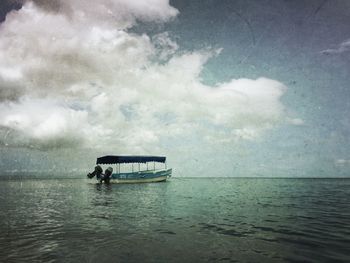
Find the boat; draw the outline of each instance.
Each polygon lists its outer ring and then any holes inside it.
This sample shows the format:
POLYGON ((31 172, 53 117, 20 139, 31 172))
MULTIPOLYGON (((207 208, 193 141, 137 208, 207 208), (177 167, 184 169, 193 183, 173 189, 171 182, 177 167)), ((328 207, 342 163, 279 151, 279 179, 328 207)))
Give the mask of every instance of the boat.
POLYGON ((108 155, 106 156, 98 157, 96 161, 96 167, 92 173, 87 174, 87 177, 91 179, 96 176, 96 179, 101 182, 110 183, 140 183, 161 182, 165 181, 172 176, 172 169, 167 167, 166 161, 166 157, 162 156, 122 156, 108 155), (126 171, 121 172, 121 164, 131 164, 131 171, 126 171), (104 174, 101 165, 116 165, 116 171, 114 174, 112 166, 107 168, 104 174), (162 168, 156 167, 156 163, 161 163, 165 166, 162 168), (146 169, 141 169, 141 164, 146 164, 146 169), (149 163, 153 163, 153 169, 149 169, 149 163), (137 164, 138 168, 136 172, 134 168, 134 164, 137 164))

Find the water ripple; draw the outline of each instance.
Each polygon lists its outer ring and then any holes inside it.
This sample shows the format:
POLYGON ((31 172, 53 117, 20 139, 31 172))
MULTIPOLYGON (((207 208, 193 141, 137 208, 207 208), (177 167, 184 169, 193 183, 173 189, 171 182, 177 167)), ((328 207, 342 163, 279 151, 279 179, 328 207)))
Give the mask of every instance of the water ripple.
POLYGON ((1 211, 0 216, 0 262, 132 262, 350 262, 350 255, 348 245, 350 241, 350 180, 342 180, 242 179, 175 179, 163 184, 125 185, 104 185, 88 184, 83 180, 46 180, 2 181, 0 188, 1 211))

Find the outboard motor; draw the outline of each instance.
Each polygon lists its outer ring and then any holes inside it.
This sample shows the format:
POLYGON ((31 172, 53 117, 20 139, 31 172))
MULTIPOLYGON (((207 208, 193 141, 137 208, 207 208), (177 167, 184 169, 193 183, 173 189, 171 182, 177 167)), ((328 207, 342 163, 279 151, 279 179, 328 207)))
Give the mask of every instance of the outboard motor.
POLYGON ((91 179, 92 178, 96 175, 96 178, 99 179, 101 178, 101 173, 102 175, 103 169, 102 170, 101 166, 97 165, 92 173, 88 173, 87 176, 87 177, 91 179))
POLYGON ((104 179, 105 183, 109 183, 110 179, 111 176, 113 172, 113 168, 112 167, 108 167, 105 171, 105 173, 102 179, 101 178, 101 183, 104 179))
POLYGON ((113 169, 112 167, 108 167, 105 171, 105 175, 106 177, 110 177, 112 175, 113 169))

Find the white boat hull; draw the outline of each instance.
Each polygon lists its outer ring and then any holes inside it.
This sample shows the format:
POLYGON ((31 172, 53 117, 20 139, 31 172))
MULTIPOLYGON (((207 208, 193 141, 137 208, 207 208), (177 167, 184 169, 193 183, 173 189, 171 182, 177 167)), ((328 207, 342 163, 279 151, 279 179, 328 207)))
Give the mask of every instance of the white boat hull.
POLYGON ((165 181, 169 178, 170 178, 172 173, 172 169, 163 169, 161 170, 156 170, 142 171, 130 173, 120 173, 112 174, 110 181, 110 183, 143 183, 160 182, 165 181))
POLYGON ((160 182, 165 181, 170 177, 164 176, 160 176, 162 177, 153 178, 139 179, 135 180, 121 179, 112 179, 111 178, 110 183, 115 183, 120 184, 125 183, 123 184, 140 183, 145 183, 160 182))

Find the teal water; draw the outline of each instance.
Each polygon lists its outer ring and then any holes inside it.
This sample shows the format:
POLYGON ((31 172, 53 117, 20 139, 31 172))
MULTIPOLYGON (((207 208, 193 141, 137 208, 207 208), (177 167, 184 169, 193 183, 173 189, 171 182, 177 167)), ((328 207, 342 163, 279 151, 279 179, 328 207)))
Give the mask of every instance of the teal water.
POLYGON ((282 179, 224 178, 190 179, 172 178, 169 182, 162 183, 127 185, 99 185, 84 179, 32 179, 0 180, 0 262, 212 262, 350 262, 350 179, 282 179))

